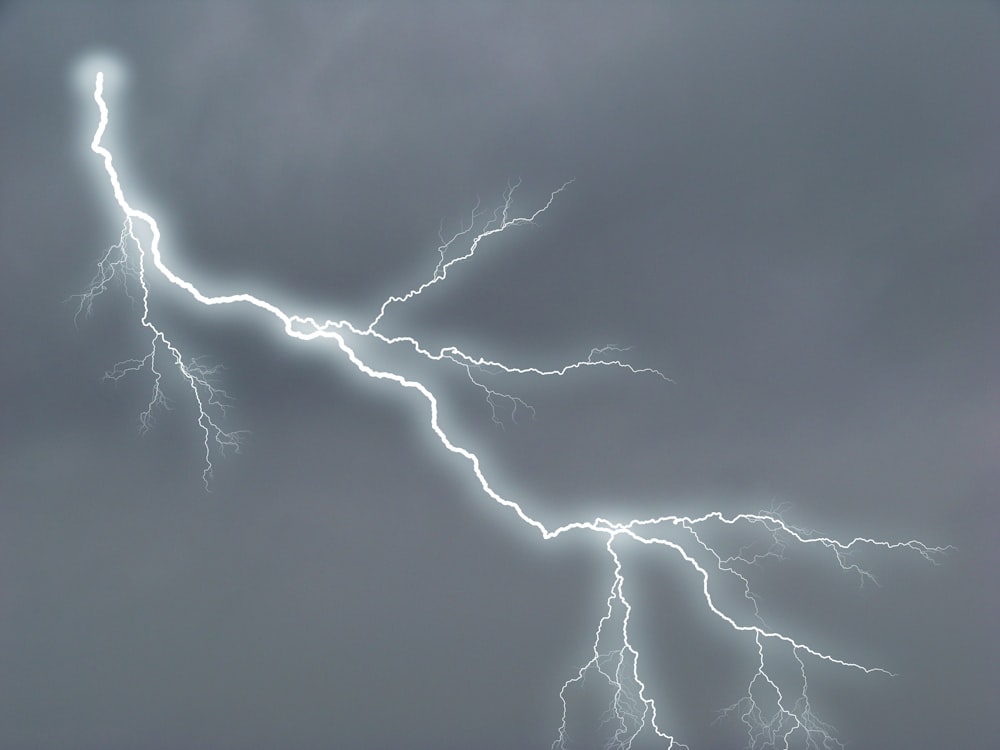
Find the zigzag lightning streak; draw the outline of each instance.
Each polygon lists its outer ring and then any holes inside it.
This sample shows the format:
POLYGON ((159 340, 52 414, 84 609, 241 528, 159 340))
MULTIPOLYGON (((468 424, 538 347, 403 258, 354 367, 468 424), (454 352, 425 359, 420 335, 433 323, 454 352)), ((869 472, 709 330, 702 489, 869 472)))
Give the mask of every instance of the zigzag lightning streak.
POLYGON ((105 377, 115 380, 147 369, 153 376, 153 394, 139 418, 142 431, 148 429, 158 408, 169 406, 162 387, 164 366, 175 366, 196 405, 204 455, 203 478, 208 489, 213 467, 213 453, 239 448, 241 434, 220 427, 230 397, 213 382, 219 369, 186 358, 151 315, 148 276, 153 271, 203 306, 248 305, 268 313, 281 324, 287 336, 305 342, 323 340, 334 344, 358 372, 372 379, 389 381, 420 396, 428 405, 428 427, 446 450, 464 459, 484 495, 536 530, 544 541, 575 531, 599 535, 613 565, 613 582, 607 597, 607 607, 595 630, 592 655, 560 689, 563 712, 553 749, 569 748, 576 741, 570 730, 569 695, 591 677, 607 692, 609 702, 599 727, 605 748, 627 750, 643 737, 658 738, 668 749, 689 747, 660 727, 656 705, 640 676, 640 656, 629 633, 633 608, 626 594, 626 581, 617 546, 628 540, 680 558, 700 579, 705 608, 753 645, 758 664, 741 697, 719 716, 737 715, 746 728, 748 748, 842 748, 831 727, 815 717, 809 701, 805 657, 869 674, 891 672, 827 654, 765 624, 748 577, 750 569, 762 558, 780 558, 789 543, 824 549, 842 570, 858 575, 862 583, 876 579, 849 557, 853 549, 862 545, 887 550, 906 549, 933 563, 949 548, 928 546, 917 540, 890 542, 860 536, 845 543, 784 522, 782 506, 765 512, 727 516, 717 510, 697 517, 665 516, 617 523, 600 517, 549 528, 530 515, 519 503, 498 493, 488 482, 478 455, 453 441, 439 423, 438 398, 421 382, 394 371, 377 369, 367 364, 347 341, 347 336, 407 347, 428 360, 449 363, 464 370, 471 382, 485 393, 495 423, 502 424, 496 404, 506 402, 513 418, 518 408, 532 410, 523 400, 485 385, 484 374, 558 376, 586 367, 613 367, 666 379, 657 369, 634 367, 620 358, 625 349, 609 346, 592 349, 585 359, 554 368, 515 367, 450 346, 431 352, 412 336, 385 336, 377 328, 393 306, 400 306, 447 279, 449 268, 474 256, 480 245, 491 237, 534 222, 570 183, 558 187, 540 208, 522 217, 511 214, 517 183, 508 186, 501 205, 484 222, 478 203, 467 222, 438 248, 440 259, 430 279, 401 295, 388 297, 368 325, 358 326, 347 320, 325 321, 286 312, 273 303, 246 292, 222 296, 209 296, 170 269, 160 253, 161 232, 154 217, 128 203, 110 152, 102 143, 109 115, 103 95, 104 73, 97 73, 94 95, 101 116, 90 147, 101 158, 118 206, 124 217, 121 237, 103 256, 90 289, 79 296, 78 315, 89 313, 95 298, 116 281, 139 286, 133 302, 141 311, 140 323, 150 334, 150 351, 142 358, 119 362, 105 377), (712 590, 727 576, 737 581, 754 613, 740 618, 718 604, 712 590), (756 537, 729 555, 705 540, 707 529, 738 526, 756 537), (795 658, 801 677, 790 685, 767 666, 767 650, 779 649, 795 658), (144 226, 151 238, 147 247, 135 230, 144 226), (454 247, 467 242, 464 252, 453 254, 454 247), (657 526, 675 531, 670 535, 656 532, 657 526))

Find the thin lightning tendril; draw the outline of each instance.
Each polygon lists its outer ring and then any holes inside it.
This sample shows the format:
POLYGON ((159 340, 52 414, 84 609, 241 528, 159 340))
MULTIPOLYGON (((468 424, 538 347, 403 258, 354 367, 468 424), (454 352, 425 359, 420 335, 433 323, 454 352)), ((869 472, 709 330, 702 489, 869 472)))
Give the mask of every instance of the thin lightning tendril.
POLYGON ((90 289, 78 296, 77 316, 90 314, 95 298, 119 280, 141 314, 140 323, 150 334, 150 350, 143 358, 121 361, 104 376, 113 381, 148 369, 153 379, 153 394, 140 416, 140 430, 149 430, 157 410, 170 407, 164 392, 164 367, 175 367, 195 404, 204 454, 203 480, 207 489, 213 472, 213 453, 239 449, 242 433, 220 427, 231 399, 214 382, 219 370, 197 359, 187 359, 152 317, 147 275, 151 270, 204 306, 251 305, 279 320, 287 336, 301 341, 330 340, 361 374, 416 392, 429 405, 429 427, 443 447, 465 461, 485 495, 549 540, 577 531, 602 535, 613 566, 613 580, 606 602, 606 610, 595 630, 591 656, 561 688, 562 718, 552 750, 564 750, 576 742, 570 727, 570 693, 594 679, 609 697, 599 725, 607 749, 627 750, 644 736, 656 737, 669 749, 689 748, 660 727, 656 705, 640 676, 640 655, 630 635, 632 612, 619 546, 630 541, 683 560, 701 581, 701 593, 708 611, 753 643, 758 662, 742 696, 719 714, 719 720, 735 714, 746 728, 748 748, 842 749, 831 727, 814 716, 808 697, 805 657, 869 674, 893 674, 884 668, 859 664, 824 652, 766 625, 750 583, 749 570, 764 558, 781 558, 790 544, 824 549, 843 571, 857 575, 862 582, 876 583, 874 576, 851 559, 851 552, 862 546, 891 550, 908 549, 934 564, 951 547, 932 547, 916 540, 890 542, 859 536, 846 543, 788 524, 783 518, 783 505, 768 511, 727 516, 717 510, 695 517, 669 515, 618 522, 599 517, 548 528, 515 501, 499 494, 488 481, 476 454, 453 441, 439 423, 438 399, 422 382, 390 370, 376 369, 365 362, 348 341, 349 336, 405 347, 431 362, 447 362, 463 370, 473 385, 484 392, 494 422, 503 426, 496 405, 506 402, 512 420, 520 409, 534 415, 534 409, 520 398, 488 387, 484 375, 523 375, 557 377, 587 367, 612 367, 669 380, 657 369, 635 367, 620 359, 626 349, 614 346, 594 347, 585 359, 552 368, 512 366, 449 346, 432 352, 410 335, 385 336, 377 327, 391 311, 447 279, 450 268, 473 257, 483 241, 517 227, 533 224, 571 183, 560 185, 540 208, 525 216, 513 216, 513 199, 520 182, 509 184, 500 205, 485 222, 478 201, 468 220, 447 240, 442 235, 438 262, 430 279, 405 293, 385 300, 372 320, 365 326, 287 313, 274 304, 247 292, 211 297, 168 268, 160 252, 160 229, 152 216, 128 204, 109 150, 102 143, 109 115, 103 96, 104 73, 97 73, 94 95, 101 116, 90 149, 100 157, 124 220, 120 240, 103 255, 90 289), (744 617, 720 607, 713 592, 727 576, 736 582, 753 612, 744 617), (705 540, 709 531, 732 527, 757 536, 729 554, 705 540), (773 654, 792 655, 798 667, 797 679, 780 678, 768 665, 773 654), (137 226, 150 232, 148 245, 140 240, 137 226), (456 244, 469 242, 464 252, 453 254, 456 244), (131 294, 129 283, 139 286, 137 295, 131 294))

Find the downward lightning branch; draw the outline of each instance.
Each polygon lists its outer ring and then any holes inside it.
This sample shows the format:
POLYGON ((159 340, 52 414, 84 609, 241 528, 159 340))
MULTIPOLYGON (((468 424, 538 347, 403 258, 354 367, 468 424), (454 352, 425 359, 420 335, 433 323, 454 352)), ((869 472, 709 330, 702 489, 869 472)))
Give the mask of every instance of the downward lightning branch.
POLYGON ((152 396, 140 415, 140 429, 148 430, 158 410, 169 407, 163 378, 170 367, 178 374, 195 409, 204 457, 203 479, 208 488, 215 454, 239 448, 241 434, 221 427, 230 399, 217 384, 218 368, 185 356, 151 312, 149 277, 153 272, 203 306, 233 305, 254 307, 274 319, 288 337, 304 342, 324 342, 336 348, 361 375, 391 383, 425 401, 428 428, 444 449, 461 458, 484 495, 537 532, 546 541, 574 531, 600 536, 612 563, 613 581, 594 638, 591 656, 561 688, 562 718, 553 748, 567 748, 575 742, 571 706, 573 693, 594 682, 608 702, 596 729, 605 747, 626 749, 644 737, 657 738, 668 748, 688 748, 659 725, 656 705, 641 677, 641 658, 630 632, 633 609, 619 549, 626 543, 648 548, 685 567, 699 586, 707 611, 727 625, 755 656, 757 666, 737 700, 719 716, 736 716, 746 728, 748 748, 841 748, 830 726, 815 717, 808 697, 807 660, 870 674, 892 674, 882 667, 866 665, 819 650, 800 638, 767 627, 750 584, 751 571, 762 558, 781 558, 789 544, 816 549, 830 556, 835 565, 864 581, 875 582, 873 575, 853 561, 852 552, 859 547, 910 551, 933 563, 947 550, 914 540, 893 542, 861 537, 844 542, 786 523, 782 508, 728 516, 716 511, 693 517, 672 515, 616 522, 599 517, 549 528, 513 499, 503 496, 489 482, 479 456, 450 437, 439 421, 439 398, 422 382, 401 372, 373 367, 358 354, 356 342, 368 340, 386 347, 402 346, 429 361, 460 369, 485 396, 494 422, 502 425, 501 403, 513 419, 519 409, 534 413, 529 404, 488 384, 495 377, 527 375, 554 379, 589 367, 611 367, 668 380, 658 369, 635 367, 624 360, 625 349, 613 346, 595 347, 581 360, 549 367, 515 366, 450 345, 433 351, 412 335, 386 335, 378 328, 388 314, 446 280, 454 265, 471 260, 489 238, 535 222, 570 183, 563 184, 534 212, 516 215, 513 201, 519 182, 509 185, 498 208, 487 215, 477 205, 465 223, 438 247, 439 260, 429 279, 402 294, 388 297, 368 324, 315 318, 286 311, 273 303, 248 292, 211 296, 169 268, 161 252, 161 232, 154 217, 128 203, 110 152, 102 143, 110 113, 103 97, 103 73, 97 73, 94 97, 101 117, 90 147, 101 159, 124 224, 118 241, 102 257, 90 288, 78 297, 78 315, 89 313, 96 298, 114 283, 122 282, 149 336, 149 348, 143 357, 120 362, 105 375, 111 380, 146 371, 152 378, 152 396), (737 584, 752 613, 719 603, 719 592, 728 580, 737 584), (748 541, 732 550, 709 540, 712 531, 728 528, 741 530, 748 541), (799 673, 795 680, 779 674, 769 663, 782 654, 794 657, 799 673))

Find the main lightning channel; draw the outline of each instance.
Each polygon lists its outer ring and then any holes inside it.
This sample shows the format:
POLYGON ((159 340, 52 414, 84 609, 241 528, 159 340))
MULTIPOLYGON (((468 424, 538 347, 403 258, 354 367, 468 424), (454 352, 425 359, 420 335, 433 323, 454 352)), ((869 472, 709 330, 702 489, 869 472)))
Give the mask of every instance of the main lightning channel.
POLYGON ((572 531, 601 534, 613 566, 613 583, 607 599, 607 611, 596 628, 592 658, 559 690, 564 712, 554 748, 564 748, 569 742, 567 694, 596 671, 612 691, 602 726, 610 730, 605 747, 630 749, 646 728, 671 748, 688 748, 658 726, 656 706, 640 676, 640 656, 628 632, 633 606, 628 599, 622 562, 615 546, 625 540, 662 550, 685 562, 701 582, 701 593, 708 610, 736 633, 752 637, 759 665, 743 696, 725 712, 737 712, 747 728, 749 748, 788 748, 797 736, 806 748, 840 747, 829 726, 816 719, 808 702, 803 655, 865 673, 891 674, 888 670, 836 657, 766 626, 750 586, 748 569, 764 557, 781 558, 786 545, 793 543, 824 548, 842 569, 874 582, 874 577, 849 558, 853 548, 863 545, 887 550, 908 549, 933 563, 949 548, 928 546, 916 540, 892 542, 858 536, 846 543, 790 525, 783 518, 781 509, 728 516, 716 511, 693 517, 669 515, 616 523, 600 517, 550 528, 490 485, 477 454, 452 440, 440 424, 438 398, 422 381, 367 364, 347 341, 345 334, 390 345, 404 345, 430 361, 450 363, 464 370, 473 384, 485 391, 497 423, 496 399, 508 401, 513 409, 528 406, 518 398, 495 390, 482 382, 481 373, 558 377, 586 367, 611 367, 668 380, 658 369, 633 367, 622 359, 623 347, 594 347, 586 358, 559 367, 541 368, 510 365, 449 346, 432 352, 412 336, 388 336, 376 329, 393 306, 400 306, 447 278, 451 266, 472 259, 483 240, 513 228, 532 224, 571 183, 567 182, 551 193, 544 205, 524 216, 513 216, 513 197, 519 183, 509 184, 501 205, 484 223, 477 204, 468 223, 438 247, 440 259, 430 279, 405 293, 387 298, 369 324, 358 326, 346 320, 332 321, 288 313, 273 303, 247 292, 218 296, 208 295, 169 268, 162 257, 160 228, 152 216, 128 203, 110 151, 102 142, 110 119, 104 96, 104 74, 96 74, 94 97, 101 116, 90 147, 100 157, 125 223, 119 241, 103 257, 91 288, 80 297, 80 312, 87 312, 112 281, 133 279, 138 283, 142 325, 151 333, 151 351, 144 358, 122 361, 106 375, 115 380, 146 368, 153 373, 153 396, 139 419, 143 429, 150 427, 155 409, 166 404, 159 359, 173 363, 192 393, 203 438, 206 488, 211 478, 213 449, 239 448, 240 433, 224 431, 218 422, 228 406, 228 394, 216 385, 217 370, 196 360, 187 360, 150 313, 147 255, 158 274, 204 306, 249 304, 279 320, 287 336, 301 341, 330 340, 360 373, 417 392, 429 405, 429 427, 445 449, 465 460, 485 495, 539 533, 547 541, 572 531), (765 667, 765 642, 789 649, 801 669, 802 685, 791 707, 778 681, 765 667), (712 595, 715 580, 728 576, 737 579, 753 609, 753 622, 730 613, 712 595), (763 552, 755 540, 726 555, 705 540, 703 528, 711 525, 736 526, 763 539, 763 552), (601 651, 611 620, 621 618, 609 650, 601 651), (138 223, 149 231, 148 249, 135 230, 138 223), (658 526, 674 530, 675 539, 653 533, 658 526), (761 692, 769 693, 774 709, 763 708, 761 692), (469 241, 465 252, 452 254, 454 244, 469 241))

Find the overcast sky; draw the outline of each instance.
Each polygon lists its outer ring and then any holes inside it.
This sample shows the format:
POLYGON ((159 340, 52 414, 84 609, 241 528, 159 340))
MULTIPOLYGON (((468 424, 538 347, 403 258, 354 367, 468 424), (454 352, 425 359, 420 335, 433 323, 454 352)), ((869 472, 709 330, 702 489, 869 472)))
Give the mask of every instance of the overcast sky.
MULTIPOLYGON (((546 523, 671 513, 756 511, 786 501, 788 521, 848 539, 861 535, 958 547, 936 568, 908 551, 859 555, 882 585, 861 588, 823 556, 797 552, 759 581, 765 615, 800 640, 899 673, 895 679, 808 662, 812 708, 855 748, 989 748, 996 740, 1000 450, 1000 9, 993 3, 272 3, 9 3, 0 9, 0 336, 0 748, 546 749, 559 729, 559 688, 586 659, 612 574, 602 537, 580 535, 547 542, 479 492, 466 467, 431 438, 419 398, 359 377, 330 348, 293 345, 266 316, 203 307, 160 285, 155 312, 189 354, 224 366, 221 383, 236 400, 226 426, 250 431, 241 454, 218 459, 210 493, 205 493, 193 406, 174 382, 152 432, 137 436, 152 380, 100 381, 117 361, 146 354, 142 329, 120 288, 102 297, 76 325, 70 296, 84 290, 121 223, 89 145, 98 115, 78 63, 97 52, 121 62, 108 72, 109 136, 132 202, 160 219, 167 261, 215 294, 251 290, 303 313, 368 322, 388 294, 404 291, 434 271, 440 227, 453 231, 477 203, 492 210, 510 181, 521 179, 514 207, 530 213, 566 180, 574 180, 536 224, 498 237, 432 293, 386 317, 385 331, 538 367, 560 366, 603 344, 629 345, 632 364, 661 369, 673 382, 593 369, 558 380, 506 378, 496 385, 531 402, 537 417, 495 427, 481 392, 452 373, 420 369, 439 389, 445 426, 482 455, 489 479, 546 523)), ((669 731, 694 749, 739 747, 739 726, 711 721, 745 689, 753 640, 728 633, 705 607, 691 571, 622 544, 647 686, 669 731)))

